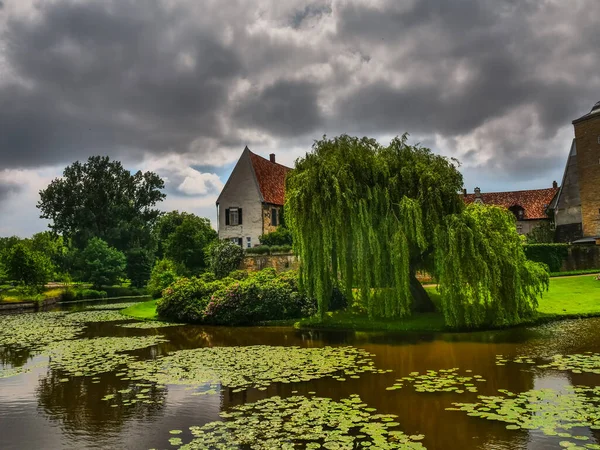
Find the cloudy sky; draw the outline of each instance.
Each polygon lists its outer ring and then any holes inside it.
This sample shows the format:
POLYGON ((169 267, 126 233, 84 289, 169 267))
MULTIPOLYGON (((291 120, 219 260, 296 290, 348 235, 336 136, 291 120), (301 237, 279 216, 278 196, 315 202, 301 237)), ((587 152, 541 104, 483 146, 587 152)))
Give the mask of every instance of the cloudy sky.
POLYGON ((0 235, 27 235, 46 228, 37 211, 38 192, 70 163, 98 153, 121 159, 129 170, 154 170, 166 180, 168 198, 160 208, 185 210, 215 219, 215 198, 245 145, 263 156, 275 151, 278 161, 290 165, 323 135, 351 134, 377 137, 382 143, 403 132, 437 152, 460 159, 468 191, 479 185, 485 191, 550 187, 553 180, 560 180, 573 133, 570 121, 588 112, 600 96, 600 3, 596 0, 321 0, 310 1, 282 0, 0 0, 0 235))

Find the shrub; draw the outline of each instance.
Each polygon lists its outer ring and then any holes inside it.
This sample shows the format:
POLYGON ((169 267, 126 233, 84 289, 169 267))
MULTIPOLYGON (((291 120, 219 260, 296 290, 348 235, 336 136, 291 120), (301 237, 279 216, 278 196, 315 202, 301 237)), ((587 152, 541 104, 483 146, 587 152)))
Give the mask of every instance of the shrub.
POLYGON ((65 301, 67 302, 76 300, 77 296, 76 292, 73 288, 69 286, 64 289, 60 295, 60 301, 65 301))
POLYGON ((276 245, 270 247, 270 252, 271 254, 278 253, 289 253, 292 249, 291 245, 276 245))
POLYGON ((248 254, 256 254, 260 255, 265 254, 269 254, 270 252, 270 247, 265 245, 261 245, 259 246, 254 247, 250 248, 248 248, 244 251, 248 254))
POLYGON ((156 262, 151 272, 150 279, 147 285, 148 293, 154 298, 160 298, 163 290, 176 281, 178 277, 177 275, 175 263, 168 259, 163 259, 156 262))
POLYGON ((292 246, 292 236, 288 228, 283 227, 279 227, 276 231, 259 236, 259 238, 261 245, 272 246, 292 246))
POLYGON ((77 292, 76 297, 76 299, 98 299, 107 298, 107 292, 103 290, 85 289, 82 290, 77 292))
POLYGON ((529 244, 523 246, 526 257, 530 260, 546 264, 550 272, 556 272, 560 271, 564 259, 568 256, 568 244, 529 244))
POLYGON ((191 278, 182 278, 163 291, 163 298, 157 303, 157 310, 160 316, 181 321, 226 325, 240 325, 253 324, 269 320, 281 320, 308 316, 316 313, 316 302, 299 293, 297 272, 285 272, 278 275, 274 269, 267 269, 255 273, 242 275, 238 270, 233 275, 237 278, 229 277, 214 281, 207 275, 191 278))
POLYGON ((208 262, 211 272, 213 272, 217 278, 223 278, 233 271, 238 269, 244 257, 244 250, 238 245, 226 240, 219 241, 216 241, 210 244, 207 250, 208 256, 208 262))
POLYGON ((230 279, 219 280, 206 282, 196 277, 190 278, 181 278, 164 290, 162 299, 157 302, 157 312, 159 316, 180 321, 193 322, 201 322, 204 317, 204 312, 212 294, 219 289, 225 286, 230 279))

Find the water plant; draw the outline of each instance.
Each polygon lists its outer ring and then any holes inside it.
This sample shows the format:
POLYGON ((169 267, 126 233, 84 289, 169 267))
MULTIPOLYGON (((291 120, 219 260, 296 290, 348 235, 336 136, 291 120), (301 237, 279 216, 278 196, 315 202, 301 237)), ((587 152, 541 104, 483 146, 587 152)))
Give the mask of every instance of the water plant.
POLYGON ((221 413, 221 417, 226 420, 212 422, 200 427, 189 427, 196 439, 179 448, 189 450, 201 450, 218 448, 283 449, 303 448, 348 449, 372 447, 379 449, 425 449, 419 441, 425 437, 421 435, 408 436, 401 431, 395 415, 377 414, 363 402, 357 394, 338 402, 328 398, 296 396, 284 398, 277 396, 231 408, 228 412, 221 413))
POLYGON ((119 327, 125 328, 140 329, 150 329, 177 326, 181 326, 185 324, 157 321, 143 321, 141 322, 135 322, 117 325, 119 327))
POLYGON ((340 380, 346 376, 355 377, 364 372, 381 373, 387 371, 377 369, 367 351, 353 347, 332 347, 308 348, 258 345, 239 347, 210 347, 176 351, 168 355, 153 360, 131 361, 126 377, 135 380, 145 380, 162 384, 173 384, 195 386, 209 385, 212 389, 219 385, 232 388, 234 392, 250 388, 264 389, 270 384, 279 382, 283 383, 304 382, 328 376, 332 376, 340 380))
POLYGON ((453 368, 449 369, 442 369, 438 371, 430 370, 422 374, 418 372, 413 372, 406 376, 397 380, 397 382, 386 390, 392 390, 401 389, 406 383, 411 383, 417 392, 426 392, 430 393, 439 392, 452 392, 456 393, 473 392, 477 392, 476 382, 483 382, 486 380, 480 375, 472 375, 470 370, 467 370, 468 375, 459 376, 458 372, 459 368, 453 368))
MULTIPOLYGON (((504 390, 499 390, 504 395, 494 396, 479 396, 479 403, 454 403, 454 407, 445 409, 463 411, 470 416, 507 423, 506 428, 512 430, 539 430, 546 435, 575 440, 580 442, 589 440, 587 436, 573 433, 572 430, 586 428, 594 430, 600 430, 600 387, 567 386, 564 391, 551 389, 531 390, 517 394, 504 390)), ((599 448, 596 444, 586 444, 582 448, 599 448)), ((572 447, 577 444, 572 443, 560 445, 572 447)))
POLYGON ((50 343, 75 338, 85 329, 83 324, 72 321, 65 320, 67 314, 60 312, 40 312, 38 313, 32 313, 0 316, 0 346, 9 346, 21 348, 36 349, 41 348, 50 343))
POLYGON ((538 365, 539 368, 554 368, 560 370, 566 370, 575 373, 589 373, 600 374, 600 353, 587 352, 583 354, 562 355, 558 354, 551 357, 551 361, 546 364, 538 365))
POLYGON ((123 302, 121 303, 104 304, 96 305, 91 305, 86 307, 86 310, 121 310, 135 305, 141 302, 123 302))

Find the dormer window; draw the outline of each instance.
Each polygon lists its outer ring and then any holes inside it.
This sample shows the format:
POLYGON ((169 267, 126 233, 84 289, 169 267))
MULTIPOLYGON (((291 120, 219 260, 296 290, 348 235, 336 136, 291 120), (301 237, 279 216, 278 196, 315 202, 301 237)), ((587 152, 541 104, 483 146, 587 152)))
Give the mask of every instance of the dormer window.
POLYGON ((509 209, 515 216, 518 221, 524 220, 525 211, 524 210, 520 205, 515 205, 509 208, 509 209))

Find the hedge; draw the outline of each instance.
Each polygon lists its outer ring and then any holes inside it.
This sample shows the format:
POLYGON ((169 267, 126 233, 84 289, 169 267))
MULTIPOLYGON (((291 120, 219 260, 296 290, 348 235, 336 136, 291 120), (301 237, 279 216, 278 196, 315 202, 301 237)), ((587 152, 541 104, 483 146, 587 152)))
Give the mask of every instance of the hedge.
POLYGON ((523 246, 526 257, 530 260, 546 264, 550 272, 560 272, 563 262, 568 256, 569 244, 553 243, 555 244, 528 244, 523 246))

